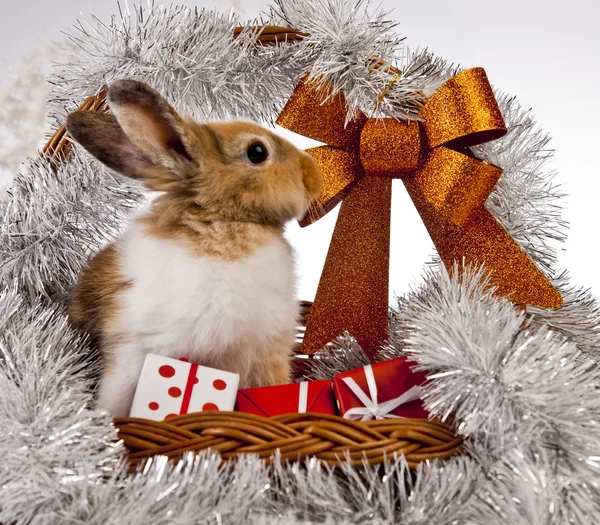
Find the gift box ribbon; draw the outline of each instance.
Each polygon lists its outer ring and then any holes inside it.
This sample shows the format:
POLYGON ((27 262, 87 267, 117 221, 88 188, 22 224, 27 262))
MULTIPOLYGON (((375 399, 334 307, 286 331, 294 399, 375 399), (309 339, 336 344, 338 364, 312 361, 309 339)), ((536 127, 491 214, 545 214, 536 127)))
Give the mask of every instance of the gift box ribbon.
POLYGON ((187 414, 189 407, 194 386, 197 375, 198 365, 193 362, 190 367, 182 400, 181 408, 179 413, 182 415, 187 414))
POLYGON ((374 418, 378 420, 389 418, 399 418, 402 417, 391 413, 394 409, 404 404, 420 399, 422 391, 421 387, 417 385, 413 386, 408 390, 399 396, 381 403, 377 403, 378 392, 375 377, 371 365, 366 365, 364 369, 369 392, 369 396, 362 390, 353 378, 342 378, 343 381, 359 400, 363 403, 363 407, 357 407, 347 410, 343 415, 344 418, 355 420, 367 421, 374 418))
POLYGON ((299 382, 299 394, 298 413, 306 413, 307 409, 308 397, 308 382, 299 382))
POLYGON ((349 331, 371 358, 387 337, 391 198, 391 180, 401 178, 425 225, 446 268, 453 270, 455 261, 484 265, 497 292, 517 303, 557 308, 563 304, 561 295, 483 205, 503 172, 500 168, 477 159, 467 148, 503 137, 507 131, 491 86, 483 68, 474 68, 462 72, 445 82, 425 103, 419 113, 419 121, 407 122, 389 118, 367 118, 363 113, 346 123, 348 110, 343 92, 335 93, 328 83, 301 81, 277 120, 278 125, 328 145, 307 150, 317 162, 323 175, 323 188, 313 208, 300 223, 305 226, 317 220, 343 200, 304 338, 303 349, 307 354, 318 350, 344 331, 349 331))

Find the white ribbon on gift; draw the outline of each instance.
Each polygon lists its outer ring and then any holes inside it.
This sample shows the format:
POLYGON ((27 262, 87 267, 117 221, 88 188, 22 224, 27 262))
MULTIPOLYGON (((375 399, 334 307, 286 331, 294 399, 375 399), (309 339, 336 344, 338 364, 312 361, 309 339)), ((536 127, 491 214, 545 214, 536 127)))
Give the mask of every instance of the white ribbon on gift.
POLYGON ((308 391, 308 382, 299 382, 299 394, 298 413, 306 413, 307 409, 308 391))
POLYGON ((353 378, 342 378, 343 381, 363 404, 365 406, 352 408, 346 411, 342 416, 346 419, 366 421, 374 419, 381 420, 387 418, 402 418, 391 413, 395 409, 401 405, 420 399, 422 392, 422 388, 417 385, 412 387, 401 395, 397 397, 377 404, 377 385, 371 365, 366 365, 364 369, 370 397, 361 389, 353 378))

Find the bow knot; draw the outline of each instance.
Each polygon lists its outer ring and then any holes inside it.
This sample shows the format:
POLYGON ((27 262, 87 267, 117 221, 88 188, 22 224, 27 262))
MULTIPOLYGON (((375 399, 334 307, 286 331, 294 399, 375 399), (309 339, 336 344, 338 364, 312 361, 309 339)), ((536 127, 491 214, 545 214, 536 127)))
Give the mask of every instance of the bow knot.
POLYGON ((381 176, 402 177, 417 168, 422 154, 419 123, 415 121, 411 122, 390 119, 380 120, 370 119, 366 122, 361 135, 360 157, 366 173, 370 175, 381 176))

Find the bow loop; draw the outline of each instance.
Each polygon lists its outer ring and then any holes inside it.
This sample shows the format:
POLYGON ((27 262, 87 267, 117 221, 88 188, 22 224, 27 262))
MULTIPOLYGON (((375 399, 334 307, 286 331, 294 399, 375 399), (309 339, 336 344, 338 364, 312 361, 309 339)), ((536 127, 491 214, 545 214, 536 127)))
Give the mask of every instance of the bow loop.
POLYGON ((347 151, 329 146, 321 146, 306 150, 313 157, 320 169, 323 179, 323 188, 308 212, 299 222, 302 227, 312 224, 322 217, 342 201, 353 186, 363 175, 364 171, 358 155, 347 151))
POLYGON ((483 206, 502 173, 501 169, 493 165, 478 160, 457 151, 444 147, 438 147, 427 153, 421 164, 414 173, 411 181, 414 187, 418 187, 423 197, 442 215, 457 226, 462 226, 470 220, 476 210, 483 206))
POLYGON ((422 124, 424 139, 427 148, 434 148, 441 145, 464 148, 497 139, 506 134, 507 130, 501 112, 486 74, 484 68, 473 68, 462 72, 445 82, 427 101, 419 113, 422 124))
POLYGON ((354 119, 347 122, 346 118, 348 111, 345 96, 341 91, 334 94, 332 85, 310 81, 305 77, 298 85, 291 97, 277 119, 276 123, 285 128, 312 139, 349 152, 358 152, 360 144, 360 135, 367 118, 362 112, 354 119))

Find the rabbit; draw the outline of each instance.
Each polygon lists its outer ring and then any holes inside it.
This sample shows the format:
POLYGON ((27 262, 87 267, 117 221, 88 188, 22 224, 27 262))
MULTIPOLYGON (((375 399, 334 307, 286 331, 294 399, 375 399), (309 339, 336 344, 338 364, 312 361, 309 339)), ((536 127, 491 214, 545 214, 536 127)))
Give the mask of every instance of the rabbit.
POLYGON ((98 390, 97 406, 115 417, 127 417, 146 353, 176 358, 240 374, 240 388, 287 383, 291 381, 291 356, 299 312, 294 295, 295 281, 293 251, 283 235, 285 222, 305 215, 322 186, 321 173, 312 156, 256 123, 244 121, 199 123, 181 117, 155 89, 135 80, 118 80, 109 87, 107 97, 111 114, 80 110, 68 115, 66 126, 72 138, 106 166, 123 175, 140 180, 150 190, 161 192, 146 211, 137 214, 120 237, 105 247, 87 263, 69 299, 68 314, 71 324, 88 332, 98 342, 104 367, 98 390))

